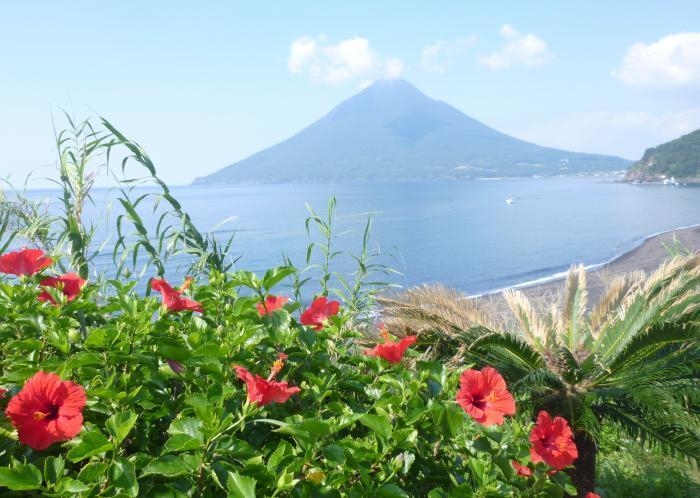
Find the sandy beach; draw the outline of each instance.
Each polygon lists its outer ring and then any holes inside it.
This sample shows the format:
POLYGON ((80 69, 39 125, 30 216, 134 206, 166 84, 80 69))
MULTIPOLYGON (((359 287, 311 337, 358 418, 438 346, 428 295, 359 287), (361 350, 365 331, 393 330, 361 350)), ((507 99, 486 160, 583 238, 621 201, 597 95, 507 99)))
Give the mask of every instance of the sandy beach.
MULTIPOLYGON (((679 244, 683 249, 695 252, 700 251, 700 226, 674 230, 647 238, 641 245, 609 262, 588 272, 589 303, 597 302, 605 283, 614 277, 637 270, 641 270, 648 273, 654 270, 665 260, 669 257, 669 247, 679 244)), ((548 296, 559 292, 564 284, 565 277, 542 283, 518 288, 530 296, 548 296)))

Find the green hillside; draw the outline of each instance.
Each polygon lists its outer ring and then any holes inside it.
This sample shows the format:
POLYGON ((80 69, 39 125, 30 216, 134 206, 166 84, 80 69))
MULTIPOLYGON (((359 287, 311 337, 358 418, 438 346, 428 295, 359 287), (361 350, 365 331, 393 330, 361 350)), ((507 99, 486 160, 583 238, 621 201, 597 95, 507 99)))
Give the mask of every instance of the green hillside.
POLYGON ((653 148, 647 149, 641 159, 630 167, 626 176, 627 181, 640 181, 644 182, 657 181, 672 177, 680 181, 689 181, 696 182, 700 181, 700 129, 679 138, 653 148))

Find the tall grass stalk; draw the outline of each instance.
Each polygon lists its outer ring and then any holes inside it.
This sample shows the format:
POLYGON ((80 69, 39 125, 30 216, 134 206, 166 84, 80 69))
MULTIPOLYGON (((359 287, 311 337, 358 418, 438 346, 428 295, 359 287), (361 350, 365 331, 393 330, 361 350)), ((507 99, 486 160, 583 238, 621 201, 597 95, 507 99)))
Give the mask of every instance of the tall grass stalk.
POLYGON ((70 127, 57 133, 54 122, 55 141, 58 154, 59 180, 55 182, 61 190, 60 198, 63 209, 58 218, 63 227, 59 241, 67 243, 70 264, 82 278, 87 279, 89 272, 89 263, 100 251, 89 252, 95 230, 94 225, 85 223, 83 216, 86 203, 92 202, 91 191, 100 168, 108 166, 106 161, 95 167, 94 163, 104 157, 110 137, 106 132, 95 129, 89 120, 78 122, 73 120, 68 113, 63 113, 70 127))
POLYGON ((122 196, 118 199, 124 210, 124 214, 119 217, 117 222, 118 238, 113 251, 113 257, 120 273, 129 257, 135 268, 139 252, 143 247, 148 257, 148 263, 153 264, 159 276, 164 276, 166 260, 175 255, 182 254, 195 258, 188 268, 188 273, 207 273, 212 270, 224 273, 231 269, 235 261, 228 255, 233 242, 233 235, 224 243, 219 242, 212 233, 203 233, 198 229, 180 203, 173 195, 169 187, 158 175, 154 164, 143 148, 116 129, 110 122, 103 118, 100 123, 110 132, 114 139, 110 147, 110 155, 120 146, 126 149, 127 153, 121 161, 121 172, 126 175, 127 164, 134 162, 148 171, 145 177, 122 180, 122 196), (159 217, 154 234, 150 234, 138 210, 140 204, 148 198, 154 201, 152 215, 159 217), (133 201, 130 195, 135 185, 149 185, 157 187, 157 192, 142 194, 133 201), (125 220, 136 230, 130 233, 124 230, 125 220), (161 202, 165 203, 166 208, 159 212, 161 202))

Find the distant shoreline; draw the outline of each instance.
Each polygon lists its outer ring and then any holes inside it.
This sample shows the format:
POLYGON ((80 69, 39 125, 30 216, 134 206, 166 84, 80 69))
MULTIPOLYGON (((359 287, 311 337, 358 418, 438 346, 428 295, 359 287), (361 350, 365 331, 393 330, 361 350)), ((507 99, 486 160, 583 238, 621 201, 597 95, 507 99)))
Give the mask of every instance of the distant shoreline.
POLYGON ((370 184, 393 183, 425 183, 429 182, 480 181, 525 180, 534 180, 560 178, 597 178, 609 180, 617 180, 621 183, 629 183, 623 181, 624 170, 611 170, 609 171, 588 171, 573 173, 566 173, 518 176, 514 175, 496 176, 471 176, 459 175, 412 177, 356 177, 352 176, 331 178, 323 177, 303 177, 287 179, 282 179, 277 181, 263 180, 251 180, 232 182, 209 182, 201 181, 202 177, 198 177, 188 185, 174 185, 180 187, 219 187, 242 186, 277 185, 337 184, 370 184))
MULTIPOLYGON (((674 242, 680 243, 684 248, 694 252, 700 251, 700 223, 694 225, 676 228, 661 232, 654 233, 644 237, 638 245, 606 262, 587 266, 589 302, 593 303, 597 301, 604 289, 606 283, 613 277, 641 270, 648 273, 654 270, 670 257, 667 246, 673 246, 674 242)), ((469 297, 496 296, 508 289, 519 289, 529 296, 545 296, 557 294, 564 285, 567 271, 553 275, 476 295, 469 297)))

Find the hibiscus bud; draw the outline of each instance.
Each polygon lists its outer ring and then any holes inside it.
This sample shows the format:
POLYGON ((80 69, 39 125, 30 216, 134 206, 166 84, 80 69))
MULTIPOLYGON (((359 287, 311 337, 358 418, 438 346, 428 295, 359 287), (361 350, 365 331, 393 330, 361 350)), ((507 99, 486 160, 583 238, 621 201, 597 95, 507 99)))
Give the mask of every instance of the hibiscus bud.
POLYGON ((392 462, 393 472, 397 472, 401 471, 402 468, 404 463, 404 455, 405 454, 401 453, 395 457, 392 462))
POLYGON ((68 336, 69 340, 73 343, 79 342, 80 338, 81 338, 80 331, 77 329, 70 329, 68 332, 68 336))
POLYGON ((185 369, 183 365, 175 360, 167 359, 166 361, 167 363, 173 371, 177 374, 181 374, 185 369))
POLYGON ((312 468, 307 472, 306 476, 306 480, 310 481, 317 485, 322 484, 326 477, 326 474, 321 470, 317 468, 312 468))

